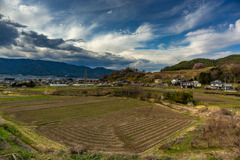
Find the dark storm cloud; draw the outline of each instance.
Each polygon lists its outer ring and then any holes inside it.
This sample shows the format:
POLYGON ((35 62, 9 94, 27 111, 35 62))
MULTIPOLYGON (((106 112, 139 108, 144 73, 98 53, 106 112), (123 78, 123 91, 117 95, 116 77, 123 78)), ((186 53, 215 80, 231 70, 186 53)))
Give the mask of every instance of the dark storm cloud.
POLYGON ((50 39, 46 36, 42 34, 39 34, 33 31, 29 31, 31 32, 22 32, 24 42, 33 44, 34 45, 40 47, 45 47, 55 49, 57 49, 59 45, 63 44, 64 42, 64 40, 62 39, 50 39))
POLYGON ((73 59, 75 59, 78 61, 73 61, 73 63, 78 65, 82 64, 87 65, 92 64, 94 66, 103 66, 108 67, 116 65, 121 66, 126 66, 132 63, 136 62, 136 59, 127 59, 123 57, 114 55, 115 54, 109 53, 104 53, 104 54, 93 57, 89 54, 90 55, 75 55, 74 54, 73 59))
POLYGON ((82 39, 68 39, 65 41, 70 42, 84 42, 84 40, 82 39))
POLYGON ((61 46, 60 45, 59 49, 71 51, 78 52, 84 52, 85 50, 79 47, 75 47, 75 46, 68 44, 66 44, 61 46))
POLYGON ((18 32, 16 28, 8 24, 4 21, 0 21, 0 46, 4 46, 12 44, 15 44, 15 39, 19 36, 18 32))
POLYGON ((27 28, 27 26, 23 25, 20 24, 12 21, 7 20, 9 21, 5 21, 5 23, 14 27, 19 28, 27 28))
POLYGON ((8 25, 18 28, 27 28, 27 26, 23 25, 13 21, 4 19, 5 20, 1 19, 5 16, 1 14, 0 15, 0 21, 8 25))
POLYGON ((26 52, 31 51, 29 52, 34 51, 38 52, 34 46, 49 48, 49 50, 47 50, 43 53, 38 54, 40 53, 35 54, 34 59, 42 59, 46 57, 50 60, 53 59, 51 60, 60 59, 58 60, 79 65, 85 65, 94 67, 97 66, 111 66, 115 65, 122 66, 126 66, 132 63, 136 62, 136 60, 130 60, 123 57, 117 56, 111 53, 107 53, 101 54, 83 49, 67 43, 67 42, 72 41, 74 42, 79 41, 84 41, 82 40, 76 40, 70 39, 72 40, 54 39, 50 39, 46 36, 42 34, 37 34, 39 33, 31 31, 29 32, 22 32, 22 39, 25 45, 26 44, 32 44, 32 48, 28 48, 24 47, 26 52), (66 52, 67 50, 68 54, 66 52))
MULTIPOLYGON (((54 49, 64 50, 78 52, 84 52, 85 50, 79 47, 77 47, 67 43, 66 42, 70 41, 68 40, 66 41, 62 39, 50 39, 46 36, 42 34, 37 34, 39 33, 31 31, 29 32, 22 32, 23 38, 22 40, 26 43, 29 43, 35 45, 33 46, 44 47, 54 49)), ((74 40, 76 41, 78 41, 79 40, 74 40)), ((72 41, 74 41, 73 40, 69 40, 72 41)))
POLYGON ((18 34, 17 28, 26 28, 26 26, 20 24, 12 21, 10 20, 4 20, 3 17, 4 17, 1 13, 0 15, 0 46, 5 46, 13 44, 17 44, 16 43, 15 39, 19 37, 19 32, 18 34))

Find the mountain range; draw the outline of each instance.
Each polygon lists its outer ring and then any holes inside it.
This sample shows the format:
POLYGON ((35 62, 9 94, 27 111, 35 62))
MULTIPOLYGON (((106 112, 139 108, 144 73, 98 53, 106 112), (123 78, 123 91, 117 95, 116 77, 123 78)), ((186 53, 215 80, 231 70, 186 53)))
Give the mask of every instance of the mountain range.
POLYGON ((57 62, 41 60, 20 59, 10 59, 0 58, 0 74, 7 74, 14 75, 18 74, 27 75, 46 76, 50 75, 62 77, 84 77, 85 70, 87 70, 87 77, 90 78, 100 78, 105 74, 109 74, 113 72, 114 70, 107 69, 102 67, 92 68, 94 69, 84 66, 78 66, 61 62, 57 62))

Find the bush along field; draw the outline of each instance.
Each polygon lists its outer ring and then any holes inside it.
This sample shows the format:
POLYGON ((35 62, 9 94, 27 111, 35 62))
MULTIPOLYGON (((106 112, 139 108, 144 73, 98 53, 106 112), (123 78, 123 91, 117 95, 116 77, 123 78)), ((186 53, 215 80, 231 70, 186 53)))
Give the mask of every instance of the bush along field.
MULTIPOLYGON (((130 87, 110 88, 101 88, 81 89, 60 89, 54 92, 53 91, 53 95, 62 96, 80 96, 84 95, 85 96, 107 96, 124 97, 131 98, 148 101, 157 102, 161 101, 162 96, 162 92, 158 90, 151 90, 137 86, 130 86, 130 87)), ((171 102, 185 104, 192 103, 190 104, 196 105, 198 104, 198 100, 194 100, 193 95, 191 92, 183 91, 168 91, 163 94, 165 100, 167 100, 171 102)))
MULTIPOLYGON (((201 94, 209 98, 209 94, 197 90, 194 92, 175 90, 165 90, 164 95, 159 88, 153 89, 135 86, 131 87, 88 88, 84 87, 52 88, 51 95, 32 95, 27 91, 21 90, 24 96, 3 97, 0 102, 1 115, 8 124, 2 124, 0 130, 3 138, 0 138, 2 147, 0 156, 10 156, 11 160, 14 155, 18 159, 97 159, 110 160, 147 159, 151 160, 164 159, 238 159, 240 154, 239 152, 240 144, 240 134, 239 117, 237 113, 223 107, 212 110, 208 107, 198 108, 199 104, 203 105, 201 94), (197 92, 199 102, 194 99, 197 92)), ((44 89, 40 91, 44 94, 44 89)))

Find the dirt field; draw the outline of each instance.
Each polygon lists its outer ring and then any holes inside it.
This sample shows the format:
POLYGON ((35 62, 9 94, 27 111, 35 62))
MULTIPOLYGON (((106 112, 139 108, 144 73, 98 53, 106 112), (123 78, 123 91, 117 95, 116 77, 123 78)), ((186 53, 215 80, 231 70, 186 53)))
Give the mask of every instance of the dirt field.
POLYGON ((159 105, 154 105, 150 103, 134 99, 107 97, 53 97, 49 98, 8 101, 0 102, 3 114, 26 125, 30 125, 38 132, 50 139, 60 143, 69 147, 73 147, 80 144, 86 146, 89 150, 93 150, 111 152, 126 152, 137 153, 142 152, 150 148, 197 121, 194 119, 171 110, 159 105))
MULTIPOLYGON (((5 112, 14 112, 25 111, 42 109, 53 108, 68 106, 74 105, 87 103, 98 102, 109 100, 115 100, 118 98, 110 98, 106 99, 98 97, 62 97, 58 98, 54 98, 45 100, 35 101, 32 102, 32 101, 21 103, 21 101, 19 106, 19 102, 16 102, 10 103, 12 107, 6 108, 2 110, 5 112), (14 106, 16 107, 13 107, 14 106), (26 107, 27 106, 29 107, 26 107)), ((5 104, 5 106, 9 106, 9 104, 5 104)))
POLYGON ((72 147, 77 145, 82 144, 90 150, 94 150, 112 152, 132 152, 137 153, 142 152, 150 148, 195 122, 195 120, 191 118, 165 108, 160 106, 155 106, 144 106, 136 108, 130 109, 84 118, 68 120, 62 123, 56 124, 51 124, 39 126, 36 130, 52 140, 59 142, 67 146, 72 147))
MULTIPOLYGON (((121 110, 125 108, 137 107, 145 104, 140 102, 136 100, 131 100, 115 98, 108 98, 100 97, 102 98, 94 97, 58 97, 50 100, 46 100, 42 99, 43 100, 35 101, 23 102, 23 105, 19 101, 17 106, 4 108, 3 110, 3 114, 8 116, 27 125, 37 124, 42 123, 47 123, 53 121, 57 121, 65 119, 91 115, 92 114, 101 114, 107 112, 118 110, 121 110)), ((10 102, 10 106, 15 105, 17 103, 10 102)), ((7 103, 4 104, 7 106, 7 103)))

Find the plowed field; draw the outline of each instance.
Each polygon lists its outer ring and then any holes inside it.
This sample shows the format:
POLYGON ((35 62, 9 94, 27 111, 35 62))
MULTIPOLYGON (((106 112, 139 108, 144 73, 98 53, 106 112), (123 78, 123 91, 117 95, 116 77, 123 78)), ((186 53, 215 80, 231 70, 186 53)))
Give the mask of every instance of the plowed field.
POLYGON ((154 105, 150 103, 133 99, 102 97, 57 97, 55 98, 36 100, 9 102, 5 102, 1 105, 5 108, 2 110, 4 115, 12 118, 26 125, 36 126, 35 130, 52 140, 71 147, 81 144, 85 146, 90 150, 104 151, 109 152, 126 152, 137 153, 142 152, 150 148, 197 121, 192 118, 179 113, 159 105, 154 105))

